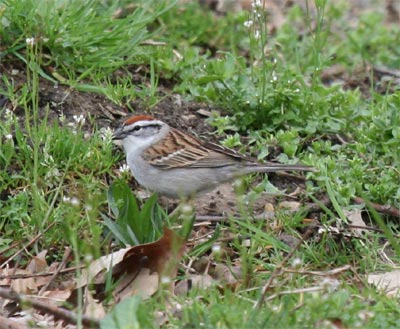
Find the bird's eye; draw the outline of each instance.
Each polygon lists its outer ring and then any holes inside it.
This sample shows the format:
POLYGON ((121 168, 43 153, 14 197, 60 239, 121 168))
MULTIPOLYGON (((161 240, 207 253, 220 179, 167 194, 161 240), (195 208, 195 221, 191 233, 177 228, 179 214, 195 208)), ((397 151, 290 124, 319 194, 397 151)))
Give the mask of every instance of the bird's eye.
POLYGON ((138 131, 141 130, 142 127, 140 126, 136 126, 135 127, 134 126, 132 130, 134 131, 138 131))

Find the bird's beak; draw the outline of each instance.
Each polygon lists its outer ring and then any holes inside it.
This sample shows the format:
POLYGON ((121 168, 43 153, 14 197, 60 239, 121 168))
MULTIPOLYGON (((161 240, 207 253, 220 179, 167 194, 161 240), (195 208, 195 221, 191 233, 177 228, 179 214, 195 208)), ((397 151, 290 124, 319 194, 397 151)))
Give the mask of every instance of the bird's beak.
POLYGON ((117 140, 122 140, 126 135, 126 134, 123 129, 124 128, 117 128, 114 132, 112 136, 112 140, 116 141, 117 140))

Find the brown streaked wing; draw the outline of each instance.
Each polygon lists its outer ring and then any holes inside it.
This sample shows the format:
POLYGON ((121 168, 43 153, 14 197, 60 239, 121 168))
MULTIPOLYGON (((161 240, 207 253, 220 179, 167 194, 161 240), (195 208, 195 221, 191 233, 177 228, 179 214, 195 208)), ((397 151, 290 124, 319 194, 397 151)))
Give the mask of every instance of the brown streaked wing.
POLYGON ((146 151, 144 155, 145 160, 149 161, 152 165, 164 169, 169 169, 183 167, 201 168, 214 167, 220 167, 237 164, 241 162, 249 163, 248 160, 243 156, 235 151, 213 143, 207 142, 203 142, 191 136, 184 134, 176 129, 172 129, 165 139, 157 143, 146 151), (168 155, 167 150, 172 153, 168 155))
POLYGON ((198 161, 207 157, 209 152, 205 147, 203 147, 201 142, 192 136, 186 135, 175 129, 171 129, 167 136, 148 149, 144 153, 144 159, 153 165, 162 169, 169 169, 181 167, 187 167, 192 165, 198 161))

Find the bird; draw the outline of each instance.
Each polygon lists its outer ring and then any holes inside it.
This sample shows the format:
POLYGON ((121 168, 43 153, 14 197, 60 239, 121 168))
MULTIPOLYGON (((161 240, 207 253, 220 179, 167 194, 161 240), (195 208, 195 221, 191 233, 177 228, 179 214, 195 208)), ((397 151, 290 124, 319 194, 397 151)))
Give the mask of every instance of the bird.
POLYGON ((199 194, 210 191, 220 184, 230 181, 242 176, 253 173, 264 173, 282 171, 314 171, 313 167, 298 164, 292 165, 273 163, 257 163, 236 151, 208 141, 204 141, 182 131, 172 127, 166 123, 151 116, 145 115, 135 115, 128 118, 115 130, 112 137, 114 141, 121 141, 126 155, 126 162, 137 182, 149 190, 176 199, 192 198, 199 194))

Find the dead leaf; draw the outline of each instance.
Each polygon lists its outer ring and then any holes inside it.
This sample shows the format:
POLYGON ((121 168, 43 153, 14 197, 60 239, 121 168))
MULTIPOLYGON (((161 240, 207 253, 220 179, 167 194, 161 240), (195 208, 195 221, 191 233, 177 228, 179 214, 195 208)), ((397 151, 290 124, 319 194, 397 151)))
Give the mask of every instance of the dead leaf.
POLYGON ((116 302, 118 302, 128 297, 135 296, 137 295, 142 297, 142 299, 146 299, 150 297, 158 290, 159 284, 159 275, 155 272, 150 273, 150 270, 147 268, 142 268, 137 272, 133 272, 129 273, 122 278, 118 283, 113 292, 113 295, 116 302))
MULTIPOLYGON (((342 210, 344 211, 344 213, 351 223, 352 225, 357 226, 365 226, 365 223, 362 218, 361 211, 360 209, 355 209, 350 211, 346 210, 342 210)), ((366 230, 365 230, 358 228, 351 228, 350 230, 354 233, 356 233, 354 235, 359 237, 363 235, 364 234, 366 230)))
POLYGON ((89 283, 99 284, 104 283, 104 278, 102 274, 112 269, 112 267, 121 262, 124 256, 132 247, 121 249, 111 254, 101 257, 90 264, 89 268, 82 271, 82 274, 77 283, 77 289, 85 286, 89 283))
POLYGON ((191 289, 206 289, 214 285, 216 285, 216 281, 208 274, 203 274, 201 275, 192 275, 183 280, 179 281, 177 285, 176 285, 174 289, 174 293, 177 295, 184 295, 188 293, 191 289))
POLYGON ((48 266, 45 258, 47 254, 47 250, 44 250, 37 255, 32 257, 32 258, 25 269, 31 273, 35 273, 44 272, 46 269, 47 271, 48 266))
POLYGON ((31 294, 37 292, 37 286, 36 286, 34 278, 28 278, 24 279, 16 279, 11 282, 10 288, 14 291, 18 293, 25 294, 31 294))
POLYGON ((264 208, 264 212, 271 213, 269 212, 274 213, 275 211, 275 209, 273 204, 269 202, 267 202, 266 204, 265 202, 264 208))
POLYGON ((234 266, 230 267, 224 264, 217 264, 214 269, 213 268, 212 274, 215 279, 219 280, 221 284, 225 284, 232 285, 237 283, 238 281, 242 276, 242 270, 240 266, 234 266))
POLYGON ((160 282, 168 279, 171 283, 176 274, 176 267, 183 253, 184 245, 184 240, 176 235, 172 230, 164 227, 164 235, 158 240, 152 243, 145 244, 123 249, 113 254, 102 257, 91 264, 88 270, 83 272, 82 279, 77 285, 77 288, 81 288, 91 283, 96 285, 99 291, 103 290, 101 288, 109 278, 110 275, 115 283, 117 282, 113 295, 114 299, 118 302, 130 296, 139 295, 144 299, 150 297, 158 290, 160 282))
POLYGON ((93 298, 92 294, 88 288, 86 286, 85 293, 84 314, 87 316, 91 318, 97 319, 101 319, 105 317, 106 313, 105 309, 104 308, 101 303, 93 298))
MULTIPOLYGON (((50 305, 56 305, 60 306, 61 305, 69 298, 71 294, 71 290, 47 290, 37 299, 39 300, 50 305)), ((34 298, 34 296, 31 297, 34 298)))
POLYGON ((118 275, 124 272, 139 272, 141 268, 146 268, 150 269, 150 272, 156 272, 160 275, 160 279, 163 276, 171 277, 175 276, 176 266, 183 254, 183 247, 184 249, 183 239, 179 237, 171 230, 167 228, 164 228, 164 235, 158 240, 154 242, 133 247, 123 256, 123 260, 113 268, 113 276, 118 275))
POLYGON ((370 283, 374 285, 379 289, 385 292, 386 294, 391 295, 395 295, 399 293, 400 291, 400 270, 394 270, 394 271, 377 274, 371 274, 367 276, 368 283, 370 283))
POLYGON ((279 205, 278 207, 281 209, 288 210, 286 211, 293 212, 297 212, 299 211, 301 207, 301 203, 293 201, 282 201, 279 205))

